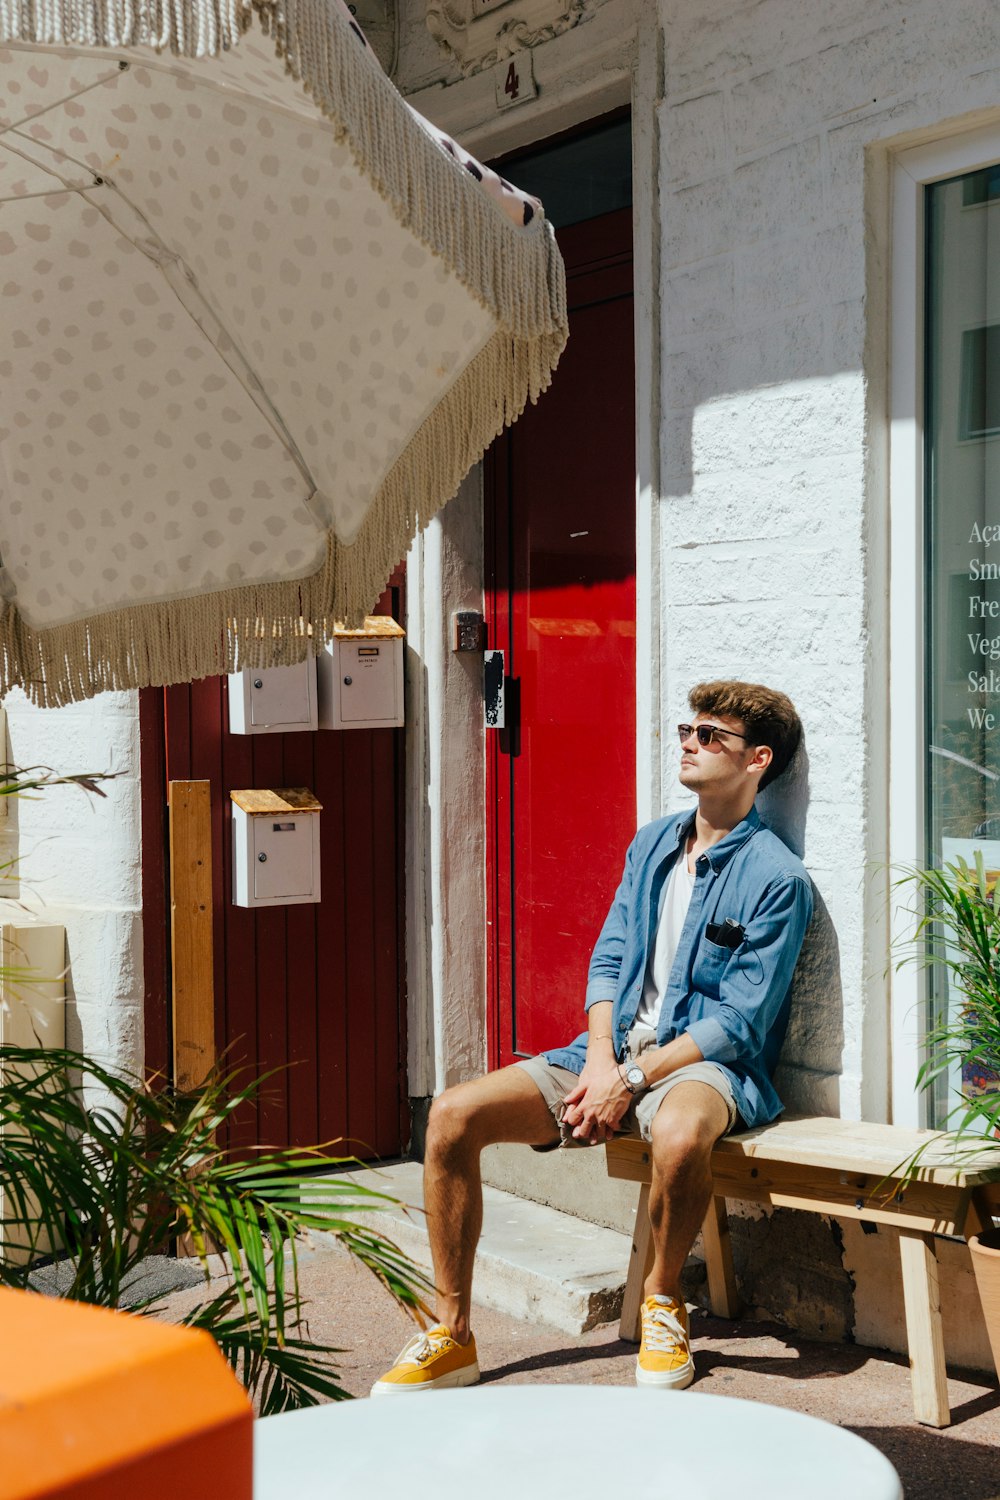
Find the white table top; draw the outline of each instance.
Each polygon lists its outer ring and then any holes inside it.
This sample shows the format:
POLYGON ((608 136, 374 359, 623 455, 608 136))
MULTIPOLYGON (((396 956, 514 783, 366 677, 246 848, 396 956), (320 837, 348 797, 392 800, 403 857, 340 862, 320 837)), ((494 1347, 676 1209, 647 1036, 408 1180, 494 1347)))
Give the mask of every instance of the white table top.
POLYGON ((549 1500, 564 1494, 575 1500, 606 1500, 609 1495, 669 1500, 687 1494, 702 1500, 734 1500, 745 1495, 766 1495, 772 1500, 903 1500, 897 1472, 879 1451, 849 1431, 805 1415, 760 1403, 693 1392, 661 1392, 622 1387, 526 1385, 437 1392, 339 1403, 261 1420, 255 1424, 253 1500, 355 1500, 359 1496, 399 1496, 401 1500, 549 1500))

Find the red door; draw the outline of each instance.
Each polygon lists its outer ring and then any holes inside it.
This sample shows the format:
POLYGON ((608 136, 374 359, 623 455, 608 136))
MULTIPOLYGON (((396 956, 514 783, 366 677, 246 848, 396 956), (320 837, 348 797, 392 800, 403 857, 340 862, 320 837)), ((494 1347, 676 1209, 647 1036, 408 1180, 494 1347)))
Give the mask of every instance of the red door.
POLYGON ((566 1042, 581 1030, 588 959, 618 881, 623 855, 635 829, 635 448, 631 209, 622 209, 558 232, 568 274, 571 337, 550 390, 491 450, 486 467, 487 598, 490 646, 505 650, 506 729, 488 731, 487 767, 491 1010, 493 1066, 566 1042))
MULTIPOLYGON (((232 1134, 231 1145, 339 1143, 332 1152, 366 1157, 399 1155, 406 1140, 403 928, 402 769, 403 731, 390 729, 231 735, 225 677, 141 693, 143 786, 143 870, 147 997, 147 1066, 167 1070, 168 953, 163 940, 167 888, 162 835, 167 780, 209 780, 211 787, 213 833, 215 1026, 217 1050, 228 1063, 261 1074, 277 1069, 232 1134), (231 789, 307 785, 321 801, 321 902, 280 908, 245 909, 232 904, 231 789)), ((382 602, 399 619, 400 588, 382 602)))

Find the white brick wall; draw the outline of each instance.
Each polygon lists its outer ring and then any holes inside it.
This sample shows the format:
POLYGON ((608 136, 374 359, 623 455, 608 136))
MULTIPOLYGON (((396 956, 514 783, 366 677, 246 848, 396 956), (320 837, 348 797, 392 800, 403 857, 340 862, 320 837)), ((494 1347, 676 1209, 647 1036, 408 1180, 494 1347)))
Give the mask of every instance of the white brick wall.
MULTIPOLYGON (((877 1117, 887 1108, 884 930, 876 930, 868 869, 886 853, 883 711, 887 662, 880 620, 886 584, 881 546, 887 498, 883 465, 887 188, 884 146, 956 130, 997 108, 1000 13, 984 0, 907 4, 897 0, 810 0, 793 6, 785 0, 660 0, 666 50, 664 97, 660 105, 662 257, 662 542, 664 702, 680 708, 689 681, 714 674, 757 677, 789 691, 803 715, 809 764, 807 798, 794 789, 788 814, 776 789, 770 811, 803 846, 822 901, 800 978, 783 1079, 791 1103, 877 1117)), ((667 759, 663 791, 666 805, 679 797, 667 759)))
POLYGON ((7 697, 9 755, 16 766, 44 765, 64 774, 112 771, 124 773, 103 786, 105 798, 96 798, 73 786, 56 787, 12 804, 8 817, 0 822, 0 859, 17 861, 8 872, 1 894, 50 920, 65 924, 67 932, 67 1043, 112 1065, 141 1066, 143 1042, 143 986, 141 926, 141 833, 137 694, 104 694, 88 703, 57 710, 35 708, 18 692, 7 697))

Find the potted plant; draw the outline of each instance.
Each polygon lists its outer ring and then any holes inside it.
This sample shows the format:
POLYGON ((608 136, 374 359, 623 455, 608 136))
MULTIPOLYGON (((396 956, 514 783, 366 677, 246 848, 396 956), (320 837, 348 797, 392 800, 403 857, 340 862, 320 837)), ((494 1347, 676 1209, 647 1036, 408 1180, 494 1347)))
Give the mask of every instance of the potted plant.
MULTIPOLYGON (((392 1297, 421 1321, 430 1280, 386 1237, 370 1226, 369 1214, 396 1201, 359 1185, 340 1168, 354 1163, 320 1149, 262 1149, 234 1155, 225 1146, 229 1121, 267 1080, 215 1070, 199 1088, 186 1091, 116 1071, 75 1050, 0 1045, 0 1285, 45 1290, 75 1300, 152 1316, 160 1310, 160 1294, 143 1292, 143 1263, 183 1235, 204 1272, 205 1299, 181 1320, 211 1334, 264 1415, 345 1397, 331 1359, 339 1350, 311 1339, 299 1288, 298 1247, 314 1233, 329 1234, 378 1278, 392 1297)), ((61 776, 37 766, 0 776, 0 797, 22 795, 70 782, 99 797, 104 776, 61 776)), ((34 976, 10 967, 1 971, 12 1004, 18 1004, 17 987, 34 976)))
MULTIPOLYGON (((933 1089, 943 1083, 958 1095, 947 1111, 946 1124, 956 1162, 974 1157, 981 1162, 984 1151, 994 1150, 1000 1168, 1000 874, 987 868, 982 851, 976 851, 972 866, 963 857, 937 868, 908 867, 901 872, 895 888, 905 887, 916 900, 907 908, 915 921, 901 963, 912 961, 942 974, 949 1001, 941 1019, 928 1030, 926 1059, 917 1077, 918 1088, 933 1089), (953 1090, 956 1072, 961 1086, 953 1090)), ((1000 1229, 993 1227, 969 1238, 972 1260, 996 1364, 1000 1371, 1000 1229)), ((909 1175, 916 1175, 921 1151, 907 1165, 909 1175)))

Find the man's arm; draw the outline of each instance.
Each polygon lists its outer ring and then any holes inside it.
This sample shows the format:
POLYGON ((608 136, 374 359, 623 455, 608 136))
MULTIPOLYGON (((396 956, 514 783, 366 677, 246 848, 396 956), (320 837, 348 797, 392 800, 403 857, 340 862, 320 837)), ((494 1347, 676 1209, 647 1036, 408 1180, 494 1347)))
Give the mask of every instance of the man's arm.
MULTIPOLYGON (((588 1012, 595 1004, 614 1001, 624 952, 633 884, 635 839, 627 849, 622 876, 591 957, 588 973, 585 1008, 588 1012)), ((604 1029, 611 1033, 610 1016, 604 1029)))

